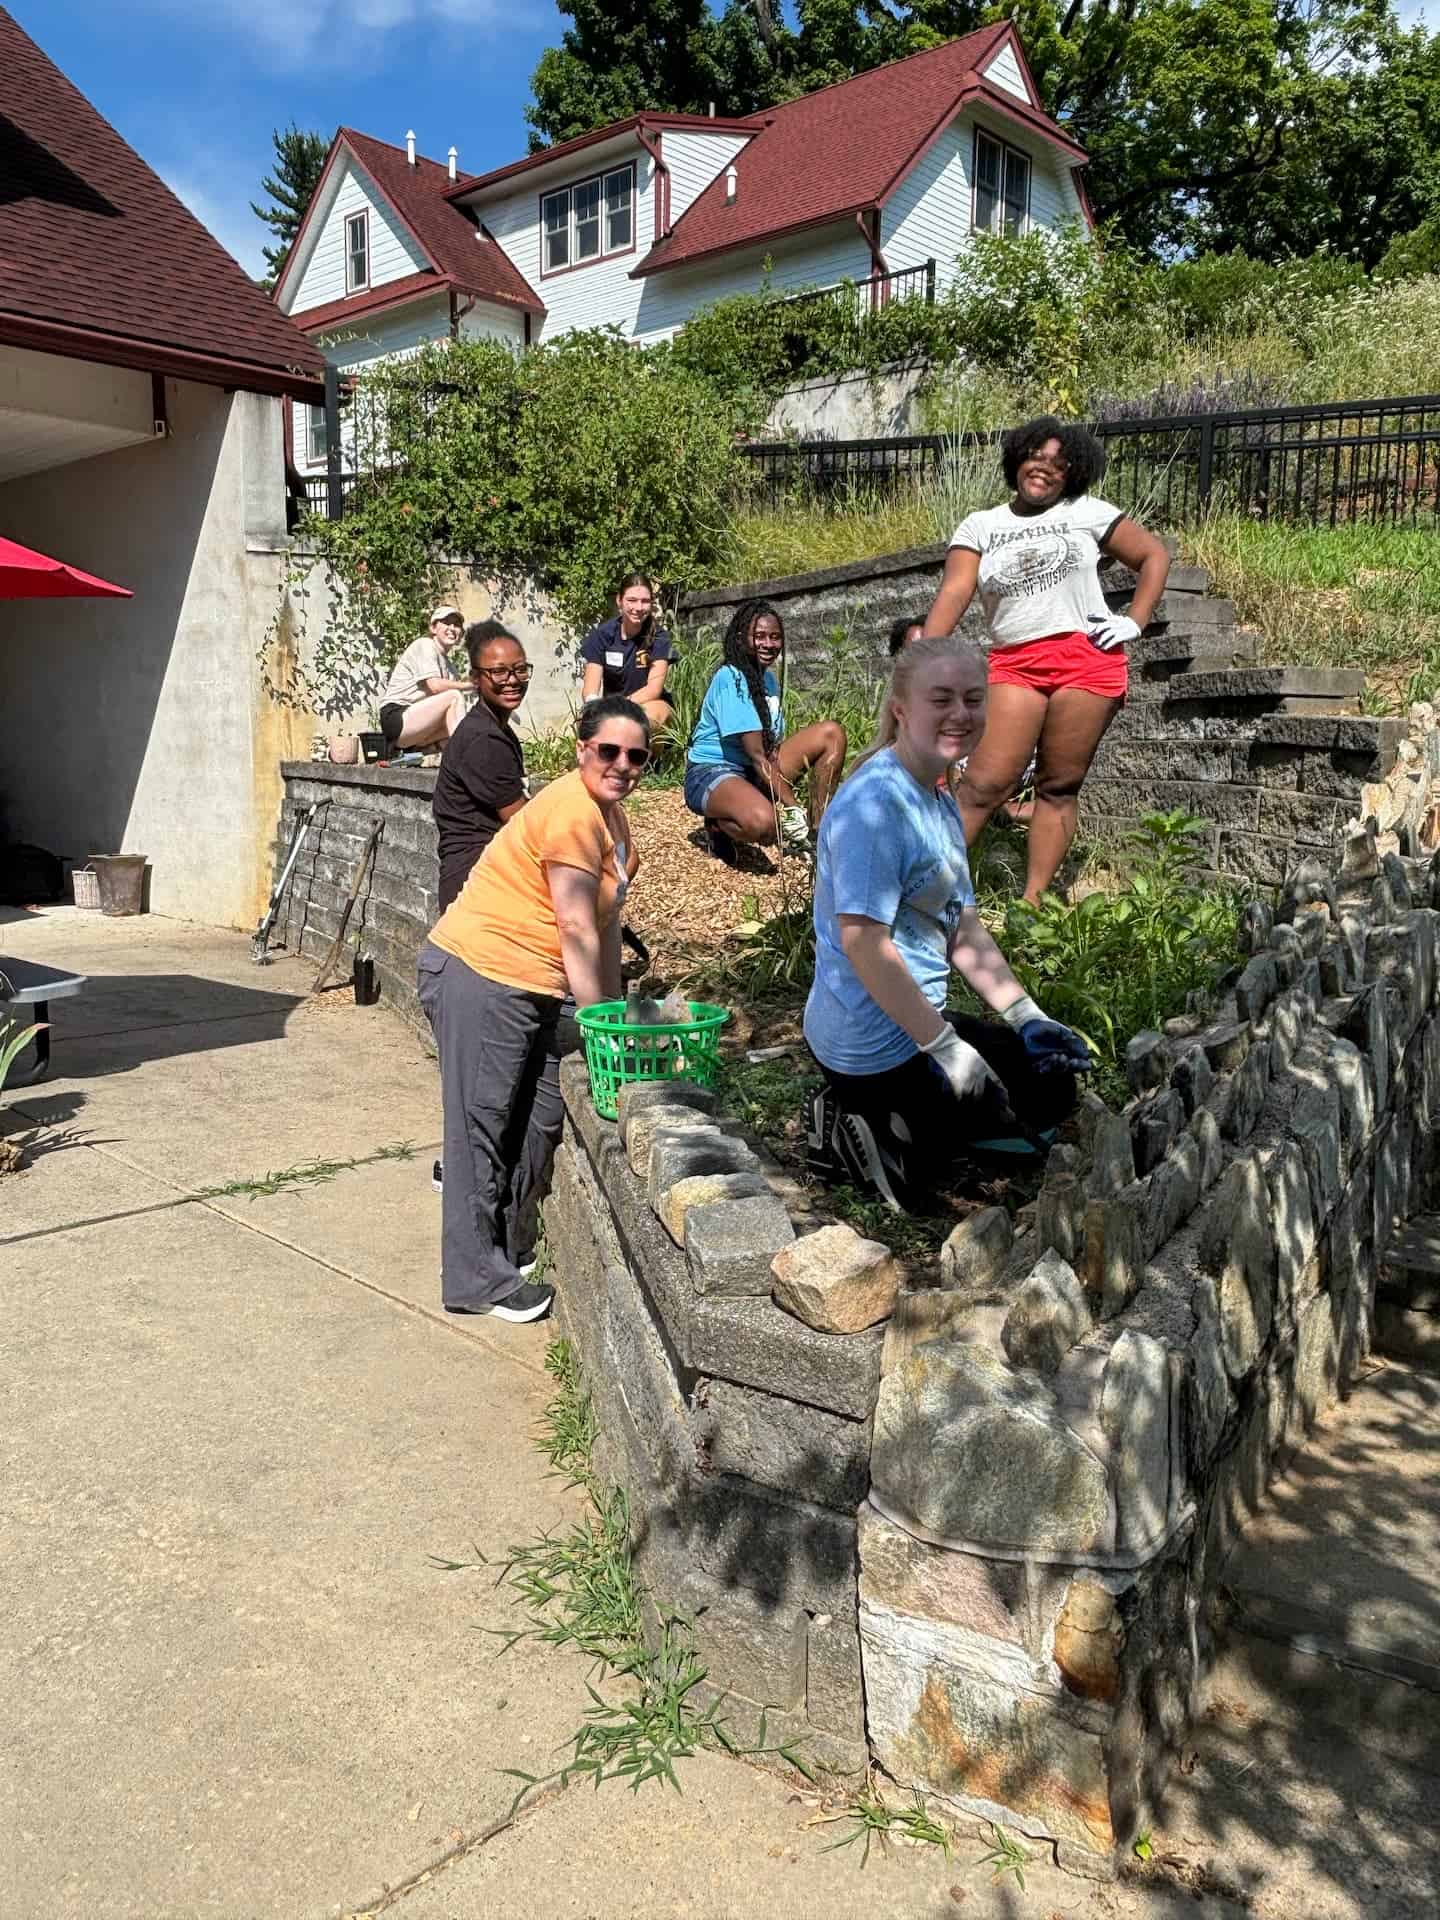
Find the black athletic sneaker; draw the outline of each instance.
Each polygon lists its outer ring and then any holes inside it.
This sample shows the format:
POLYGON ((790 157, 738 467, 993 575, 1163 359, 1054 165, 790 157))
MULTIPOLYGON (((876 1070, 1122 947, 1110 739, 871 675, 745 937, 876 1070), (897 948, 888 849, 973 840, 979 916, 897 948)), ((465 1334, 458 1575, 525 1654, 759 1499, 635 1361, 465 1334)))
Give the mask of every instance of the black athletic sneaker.
POLYGON ((883 1150, 868 1122, 854 1113, 841 1112, 836 1120, 831 1136, 834 1151, 842 1169, 856 1185, 875 1190, 890 1208, 898 1213, 906 1210, 899 1196, 904 1187, 903 1174, 898 1162, 883 1150))
POLYGON ((443 1193, 443 1165, 441 1160, 437 1158, 432 1164, 432 1175, 431 1182, 433 1190, 437 1193, 443 1193))
POLYGON ((721 830, 707 823, 705 831, 707 847, 711 855, 731 867, 738 866, 738 853, 735 841, 721 830))
POLYGON ((518 1290, 486 1309, 491 1316, 515 1323, 528 1323, 544 1317, 550 1310, 554 1297, 554 1289, 527 1280, 518 1290))
POLYGON ((812 1092, 806 1106, 805 1125, 806 1162, 808 1171, 819 1179, 833 1179, 838 1169, 832 1137, 838 1109, 833 1093, 826 1084, 812 1092))

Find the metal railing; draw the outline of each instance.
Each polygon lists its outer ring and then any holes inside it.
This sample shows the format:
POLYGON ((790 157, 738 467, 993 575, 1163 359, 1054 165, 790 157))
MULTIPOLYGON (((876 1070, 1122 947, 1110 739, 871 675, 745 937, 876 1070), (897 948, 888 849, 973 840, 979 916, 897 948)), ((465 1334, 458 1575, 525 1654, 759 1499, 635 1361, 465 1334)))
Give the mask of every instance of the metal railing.
POLYGON ((936 294, 936 260, 932 258, 922 263, 858 281, 845 281, 830 287, 807 291, 791 296, 779 304, 788 307, 799 307, 824 301, 852 300, 857 313, 877 310, 899 300, 919 299, 928 305, 934 305, 936 294))
MULTIPOLYGON (((1354 523, 1440 525, 1440 396, 1425 396, 1094 423, 1108 455, 1104 489, 1108 499, 1161 525, 1181 525, 1220 505, 1257 518, 1330 526, 1354 523)), ((830 501, 859 490, 886 491, 937 473, 959 448, 993 445, 999 435, 966 436, 958 443, 935 434, 884 439, 751 443, 741 449, 753 468, 751 498, 772 501, 798 494, 830 501)))

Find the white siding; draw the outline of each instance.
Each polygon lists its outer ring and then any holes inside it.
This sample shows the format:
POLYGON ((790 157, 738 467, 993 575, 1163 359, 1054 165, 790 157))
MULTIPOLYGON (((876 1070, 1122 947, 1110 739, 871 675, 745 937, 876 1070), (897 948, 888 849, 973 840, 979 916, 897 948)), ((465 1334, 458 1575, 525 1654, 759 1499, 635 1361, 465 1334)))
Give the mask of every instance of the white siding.
POLYGON ((780 293, 832 286, 845 279, 867 279, 873 270, 869 251, 852 221, 740 252, 722 254, 706 263, 658 274, 638 283, 644 290, 636 324, 636 335, 647 343, 672 334, 691 314, 733 293, 758 292, 764 282, 767 258, 770 264, 769 285, 780 293))
POLYGON ((1006 91, 1030 104, 1034 104, 1013 47, 1007 43, 983 72, 983 77, 997 87, 1006 91))
POLYGON ((298 281, 289 283, 281 306, 288 313, 300 313, 346 297, 345 220, 350 214, 369 209, 370 286, 374 288, 426 269, 428 264, 368 174, 347 153, 338 158, 326 190, 327 204, 321 204, 312 227, 312 242, 298 281))
MULTIPOLYGON (((635 225, 637 245, 632 252, 595 261, 549 276, 542 275, 540 240, 540 170, 522 177, 525 183, 503 198, 485 201, 475 207, 486 228, 547 307, 540 338, 549 339, 565 332, 614 324, 627 336, 633 335, 643 284, 627 277, 654 242, 654 163, 637 143, 632 152, 604 161, 605 168, 633 159, 636 167, 635 225)), ((603 164, 579 159, 569 174, 544 169, 543 191, 547 192, 593 176, 603 164)))
MULTIPOLYGON (((449 299, 446 294, 414 302, 392 312, 358 317, 351 325, 322 334, 316 341, 328 363, 346 371, 381 360, 399 358, 416 351, 425 344, 449 338, 449 299)), ((325 466, 323 458, 313 462, 308 459, 306 407, 293 402, 295 463, 302 473, 321 472, 325 466)))
POLYGON ((463 339, 497 339, 516 347, 525 345, 525 316, 514 309, 489 305, 483 302, 478 304, 467 314, 462 312, 460 320, 460 334, 463 339))
POLYGON ((702 191, 747 144, 753 136, 733 133, 683 131, 667 129, 660 136, 662 158, 670 173, 670 220, 673 227, 702 191))
POLYGON ((937 287, 943 289, 957 277, 957 257, 970 247, 972 213, 971 174, 975 124, 1029 155, 1031 162, 1030 226, 1050 230, 1084 218, 1068 164, 1047 144, 1030 138, 995 114, 966 112, 940 137, 883 207, 881 248, 892 272, 920 264, 932 256, 937 262, 937 287))

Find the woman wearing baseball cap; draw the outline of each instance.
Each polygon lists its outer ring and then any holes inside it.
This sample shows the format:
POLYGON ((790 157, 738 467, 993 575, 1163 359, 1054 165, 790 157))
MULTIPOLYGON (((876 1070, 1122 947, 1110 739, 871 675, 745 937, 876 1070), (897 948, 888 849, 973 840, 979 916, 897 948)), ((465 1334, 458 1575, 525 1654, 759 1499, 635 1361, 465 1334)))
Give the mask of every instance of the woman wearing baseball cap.
POLYGON ((454 732, 469 710, 465 695, 476 691, 473 680, 455 678, 449 673, 448 652, 459 643, 464 627, 463 615, 454 606, 440 605, 431 614, 428 633, 411 642, 392 669, 383 694, 380 709, 381 729, 390 750, 441 746, 454 732))

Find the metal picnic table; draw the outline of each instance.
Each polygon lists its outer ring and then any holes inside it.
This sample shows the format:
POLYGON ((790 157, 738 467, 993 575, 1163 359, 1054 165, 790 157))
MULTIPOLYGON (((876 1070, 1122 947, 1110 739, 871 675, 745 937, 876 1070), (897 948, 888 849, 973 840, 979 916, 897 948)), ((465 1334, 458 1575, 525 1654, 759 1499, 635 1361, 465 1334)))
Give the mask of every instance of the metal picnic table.
POLYGON ((29 1086, 43 1080, 50 1072, 51 1032, 48 1022, 49 1000, 76 995, 87 982, 87 976, 0 955, 0 1013, 11 1006, 27 1006, 33 1009, 34 1026, 31 1032, 35 1058, 29 1068, 17 1071, 13 1067, 6 1079, 7 1086, 29 1086))

